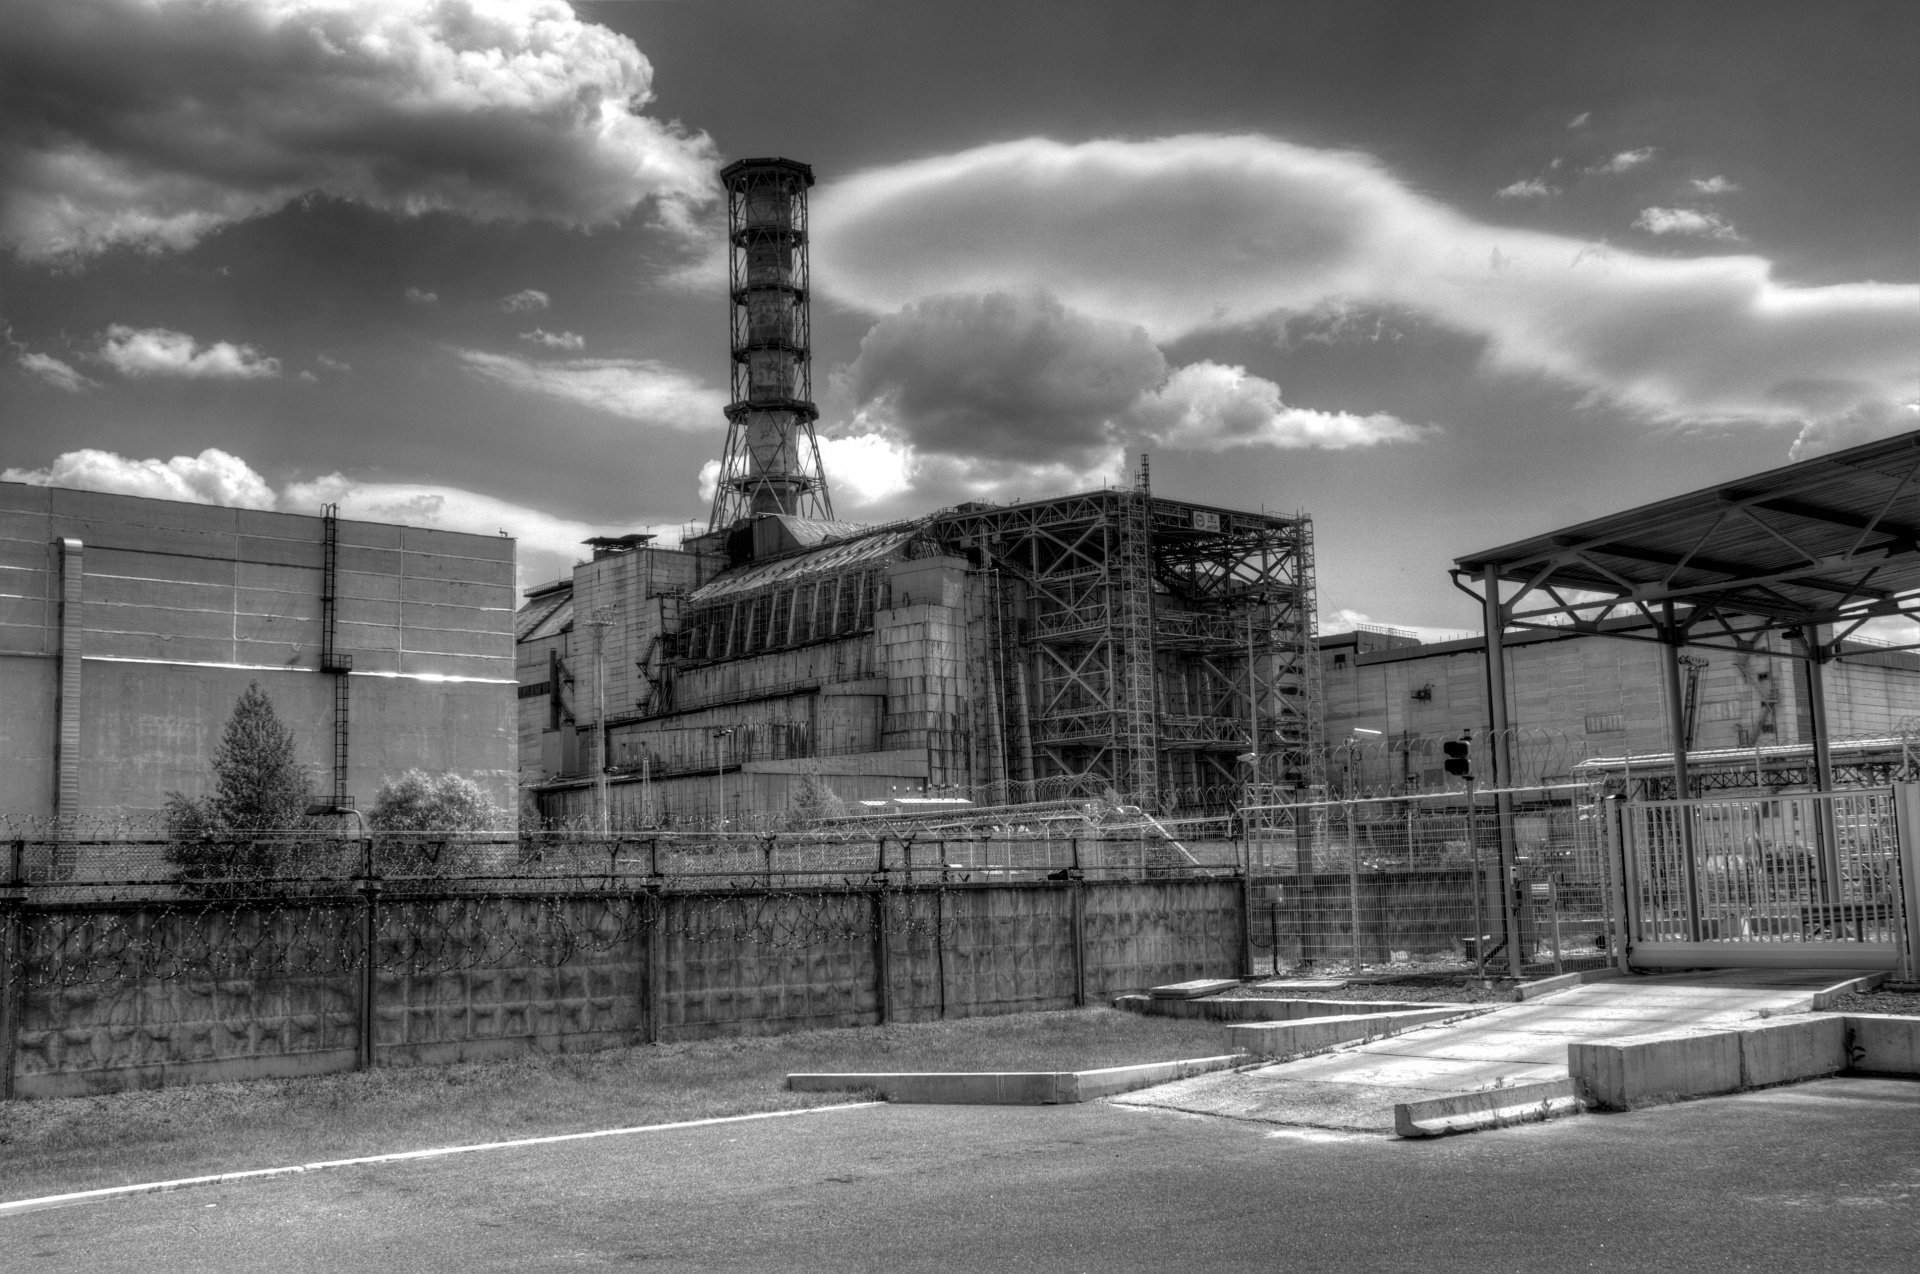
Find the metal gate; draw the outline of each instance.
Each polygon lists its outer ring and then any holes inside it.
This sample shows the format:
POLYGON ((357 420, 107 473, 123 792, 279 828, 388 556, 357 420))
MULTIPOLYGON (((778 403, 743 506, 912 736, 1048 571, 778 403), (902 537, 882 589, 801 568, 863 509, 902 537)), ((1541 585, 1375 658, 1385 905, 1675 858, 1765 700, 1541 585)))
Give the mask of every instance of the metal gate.
POLYGON ((1914 971, 1910 917, 1920 914, 1920 854, 1920 784, 1830 792, 1652 802, 1613 801, 1624 889, 1628 963, 1636 968, 1745 967, 1914 971))

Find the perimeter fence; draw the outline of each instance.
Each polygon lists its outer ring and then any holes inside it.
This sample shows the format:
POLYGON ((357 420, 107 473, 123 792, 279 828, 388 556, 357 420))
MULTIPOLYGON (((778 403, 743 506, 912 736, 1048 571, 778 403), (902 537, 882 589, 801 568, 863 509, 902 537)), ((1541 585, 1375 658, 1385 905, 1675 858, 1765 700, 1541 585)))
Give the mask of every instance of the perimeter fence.
POLYGON ((1252 811, 1250 941, 1256 970, 1367 973, 1411 966, 1454 974, 1511 968, 1510 933, 1523 969, 1553 971, 1604 966, 1619 937, 1608 907, 1613 869, 1589 788, 1569 785, 1509 791, 1504 815, 1490 798, 1471 808, 1460 798, 1374 798, 1264 806, 1252 811), (1504 881, 1501 857, 1503 821, 1510 824, 1515 853, 1511 882, 1504 881))
POLYGON ((451 1061, 540 1048, 569 1048, 1068 1007, 1161 983, 1238 974, 1245 968, 1246 894, 1234 844, 1190 845, 1174 855, 1162 838, 948 838, 683 834, 339 837, 305 830, 215 837, 182 844, 131 832, 111 838, 13 837, 0 909, 0 1062, 7 1096, 56 1096, 189 1081, 306 1074, 393 1063, 451 1061))

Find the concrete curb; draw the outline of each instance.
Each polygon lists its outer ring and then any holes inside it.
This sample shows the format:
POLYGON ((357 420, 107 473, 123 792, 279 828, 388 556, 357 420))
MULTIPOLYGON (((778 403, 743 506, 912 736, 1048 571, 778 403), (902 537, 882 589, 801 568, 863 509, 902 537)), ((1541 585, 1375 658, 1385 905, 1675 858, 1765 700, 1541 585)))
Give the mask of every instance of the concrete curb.
POLYGON ((1518 984, 1512 987, 1512 998, 1517 1002, 1522 1002, 1594 982, 1625 977, 1625 973, 1616 966, 1603 969, 1586 970, 1563 974, 1518 984))
POLYGON ((1569 1073, 1581 1098, 1591 1107, 1626 1110, 1692 1098, 1802 1081, 1846 1072, 1920 1076, 1920 1018, 1852 1014, 1808 1016, 1740 1030, 1650 1035, 1568 1044, 1569 1073))
POLYGON ((427 1159, 485 1151, 527 1147, 650 1132, 660 1132, 867 1108, 881 1103, 859 1102, 844 1104, 597 1131, 368 1156, 111 1187, 0 1203, 0 1218, 30 1212, 152 1193, 163 1193, 198 1186, 226 1184, 288 1176, 333 1169, 427 1159))
POLYGON ((1115 996, 1113 1008, 1155 1016, 1216 1020, 1226 1022, 1274 1022, 1342 1016, 1376 1016, 1386 1012, 1440 1010, 1455 1014, 1490 1010, 1499 1005, 1441 1004, 1389 1001, 1353 1001, 1247 996, 1216 996, 1204 999, 1151 999, 1143 994, 1115 996))
POLYGON ((1074 1104, 1171 1082, 1190 1076, 1244 1066, 1253 1060, 1241 1053, 1230 1055, 1073 1072, 796 1073, 787 1075, 787 1086, 794 1091, 820 1092, 874 1090, 886 1101, 899 1103, 1037 1105, 1042 1104, 1074 1104))
POLYGON ((1435 1006, 1426 1009, 1367 1014, 1317 1017, 1298 1020, 1227 1026, 1229 1043, 1255 1057, 1278 1061, 1324 1051, 1342 1044, 1368 1041, 1393 1035, 1414 1026, 1472 1016, 1485 1011, 1477 1006, 1435 1006))
POLYGON ((1584 1109, 1572 1079, 1552 1080, 1458 1094, 1409 1103, 1395 1104, 1395 1133, 1402 1138, 1418 1138, 1484 1130, 1578 1113, 1584 1109))
POLYGON ((1858 991, 1867 991, 1887 981, 1891 974, 1882 971, 1847 980, 1816 992, 1812 998, 1811 1008, 1815 1011, 1832 1011, 1838 998, 1842 995, 1858 991))

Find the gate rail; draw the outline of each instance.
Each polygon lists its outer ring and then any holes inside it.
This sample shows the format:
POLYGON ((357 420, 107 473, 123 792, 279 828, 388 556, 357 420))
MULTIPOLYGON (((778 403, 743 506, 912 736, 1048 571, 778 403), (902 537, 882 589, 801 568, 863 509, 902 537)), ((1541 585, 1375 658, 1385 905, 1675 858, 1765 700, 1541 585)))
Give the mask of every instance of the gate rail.
POLYGON ((1642 802, 1615 800, 1614 824, 1623 868, 1629 963, 1636 968, 1717 966, 1892 969, 1914 976, 1913 917, 1919 914, 1920 784, 1902 783, 1891 786, 1838 791, 1642 802))

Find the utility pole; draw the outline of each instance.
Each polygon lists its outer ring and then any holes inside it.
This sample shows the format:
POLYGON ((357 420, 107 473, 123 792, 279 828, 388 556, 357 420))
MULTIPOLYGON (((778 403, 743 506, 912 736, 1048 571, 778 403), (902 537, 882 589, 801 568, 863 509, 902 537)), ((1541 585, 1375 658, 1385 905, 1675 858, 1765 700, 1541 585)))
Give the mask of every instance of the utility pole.
POLYGON ((609 610, 595 610, 587 622, 592 634, 595 671, 597 752, 596 759, 596 809, 599 832, 604 836, 610 835, 610 818, 607 779, 608 771, 604 649, 606 632, 613 622, 609 610))

